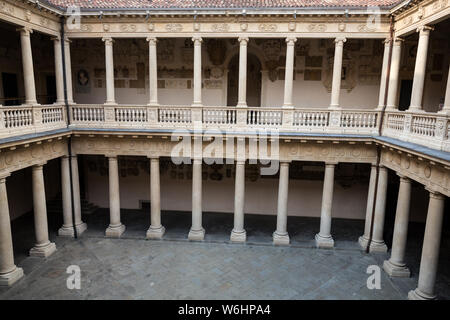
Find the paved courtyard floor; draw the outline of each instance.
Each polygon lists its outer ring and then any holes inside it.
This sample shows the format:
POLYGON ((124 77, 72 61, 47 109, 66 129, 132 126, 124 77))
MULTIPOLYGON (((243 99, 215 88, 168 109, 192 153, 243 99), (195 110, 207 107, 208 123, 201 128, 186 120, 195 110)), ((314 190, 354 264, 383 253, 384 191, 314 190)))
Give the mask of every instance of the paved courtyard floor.
MULTIPOLYGON (((190 215, 185 213, 163 213, 163 222, 168 231, 162 241, 149 241, 144 239, 149 217, 141 211, 123 213, 122 218, 127 230, 121 239, 107 239, 102 236, 108 222, 107 210, 101 210, 93 215, 84 217, 89 229, 78 240, 56 237, 56 231, 61 222, 58 216, 49 216, 49 226, 52 241, 56 243, 58 251, 47 259, 28 257, 27 252, 34 242, 32 215, 22 217, 13 223, 14 245, 17 264, 24 269, 25 277, 11 288, 0 288, 0 299, 331 299, 406 299, 408 291, 417 286, 423 224, 412 225, 408 244, 407 261, 413 276, 407 279, 391 279, 381 270, 381 289, 368 290, 366 283, 369 276, 366 272, 368 265, 381 265, 388 254, 366 254, 359 250, 356 240, 363 229, 363 221, 333 219, 333 232, 337 247, 332 250, 315 249, 312 239, 319 225, 319 219, 290 217, 288 222, 292 243, 290 247, 276 247, 271 244, 271 235, 275 226, 276 216, 246 216, 248 244, 230 244, 228 239, 233 221, 230 214, 204 214, 204 226, 208 235, 203 243, 186 241, 190 223, 190 215), (66 284, 67 276, 66 270, 69 265, 78 265, 81 269, 81 290, 68 290, 66 284)), ((441 299, 450 299, 450 267, 448 233, 444 233, 436 290, 441 299)))

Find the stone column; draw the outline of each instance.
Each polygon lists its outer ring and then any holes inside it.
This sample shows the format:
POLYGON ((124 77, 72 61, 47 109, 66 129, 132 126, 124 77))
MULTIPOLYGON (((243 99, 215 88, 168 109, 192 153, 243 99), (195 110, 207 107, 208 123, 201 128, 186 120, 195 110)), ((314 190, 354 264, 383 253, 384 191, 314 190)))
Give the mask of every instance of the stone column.
POLYGON ((377 190, 375 210, 373 226, 373 234, 372 239, 369 250, 371 252, 387 252, 387 247, 384 241, 383 237, 385 214, 386 201, 388 182, 388 172, 386 167, 380 165, 379 172, 378 185, 377 190))
POLYGON ((155 157, 150 159, 150 192, 151 214, 151 224, 148 230, 146 235, 147 239, 161 239, 165 233, 165 229, 161 223, 160 187, 160 177, 159 158, 155 157))
POLYGON ((244 216, 245 194, 245 161, 237 161, 236 164, 235 192, 234 207, 234 227, 231 234, 230 240, 233 242, 246 242, 246 232, 244 228, 244 216))
POLYGON ((340 109, 339 101, 341 84, 342 70, 343 51, 344 43, 346 42, 346 38, 335 38, 335 46, 334 61, 333 68, 332 87, 331 98, 330 109, 340 109))
POLYGON ((404 261, 406 246, 408 229, 411 193, 411 180, 405 176, 398 174, 400 177, 400 184, 396 211, 393 240, 391 252, 391 256, 389 260, 384 261, 383 268, 391 277, 410 277, 410 272, 404 261))
POLYGON ((2 176, 0 179, 0 286, 10 286, 24 276, 22 268, 18 268, 14 263, 14 256, 12 239, 11 228, 6 182, 6 176, 2 176))
POLYGON ((377 166, 372 163, 371 168, 370 179, 369 184, 367 201, 365 221, 365 225, 364 234, 359 239, 359 244, 363 250, 366 250, 370 235, 370 231, 372 220, 372 213, 374 200, 374 196, 376 181, 377 166))
POLYGON ((384 105, 385 105, 386 89, 386 82, 389 60, 390 43, 391 43, 390 39, 383 40, 384 44, 384 52, 382 66, 382 70, 380 82, 379 99, 378 108, 379 110, 383 109, 384 105))
POLYGON ((238 41, 239 41, 240 45, 239 60, 239 74, 238 97, 238 107, 246 107, 247 105, 246 97, 247 81, 247 47, 249 38, 245 37, 239 37, 238 41))
POLYGON ((148 106, 159 106, 158 99, 158 95, 157 72, 157 39, 153 37, 148 37, 147 40, 149 43, 149 102, 148 106))
POLYGON ((449 69, 447 82, 446 89, 445 99, 443 109, 438 113, 449 114, 450 114, 450 66, 449 64, 449 69))
POLYGON ((202 48, 201 46, 202 42, 202 38, 198 37, 193 37, 192 40, 194 43, 194 68, 193 73, 194 71, 193 88, 193 102, 192 106, 202 106, 202 57, 201 52, 202 48))
POLYGON ((120 193, 119 182, 118 163, 117 156, 108 156, 109 166, 109 191, 110 213, 110 223, 105 233, 106 237, 112 237, 117 238, 121 236, 125 230, 125 226, 121 223, 120 212, 120 193))
POLYGON ((69 104, 74 104, 73 97, 72 75, 71 62, 70 43, 72 42, 67 38, 66 38, 64 42, 65 67, 66 69, 66 85, 67 99, 69 104))
POLYGON ((61 236, 74 237, 74 231, 72 217, 72 191, 73 189, 73 199, 74 209, 75 227, 77 231, 77 236, 79 236, 87 229, 87 225, 82 221, 81 214, 81 203, 79 187, 79 178, 77 156, 74 155, 69 164, 69 156, 63 156, 61 159, 61 182, 62 192, 63 214, 63 226, 58 231, 58 235, 61 236), (70 184, 70 170, 69 165, 72 165, 72 190, 70 184))
POLYGON ((52 39, 54 43, 54 48, 55 68, 55 72, 56 92, 56 104, 64 104, 64 92, 63 69, 63 62, 61 48, 61 43, 59 35, 58 37, 53 37, 52 39))
POLYGON ((24 27, 17 30, 20 31, 21 45, 22 58, 23 76, 24 80, 25 100, 26 105, 37 105, 35 82, 32 53, 31 42, 31 34, 34 30, 24 27))
POLYGON ((400 38, 395 38, 392 51, 391 68, 389 78, 389 83, 387 103, 386 110, 394 110, 398 108, 397 103, 397 99, 399 83, 399 72, 400 68, 401 58, 402 43, 404 40, 400 38))
POLYGON ((102 39, 105 43, 105 59, 106 81, 106 103, 104 104, 111 105, 115 105, 116 103, 115 98, 114 77, 114 73, 113 50, 113 46, 114 40, 110 37, 105 37, 102 39))
POLYGON ((47 214, 46 203, 45 188, 43 172, 43 164, 32 166, 32 183, 33 195, 34 217, 35 228, 36 244, 30 251, 30 256, 44 257, 45 258, 53 254, 56 250, 55 244, 49 241, 47 214))
POLYGON ((411 104, 408 111, 415 111, 422 110, 422 102, 424 85, 425 81, 426 71, 427 55, 429 39, 430 32, 434 28, 426 26, 422 26, 417 29, 418 33, 420 31, 419 38, 416 59, 414 74, 411 99, 411 104))
POLYGON ((205 235, 205 231, 202 225, 202 159, 193 159, 192 185, 192 225, 188 237, 189 240, 199 241, 203 240, 205 235))
POLYGON ((419 275, 418 286, 414 291, 409 291, 408 298, 411 300, 424 300, 435 299, 436 297, 434 290, 435 283, 438 264, 442 227, 444 208, 445 196, 429 189, 430 195, 428 210, 422 252, 419 275))
POLYGON ((334 248, 334 241, 331 235, 332 206, 333 199, 334 183, 334 174, 336 163, 325 163, 325 170, 323 190, 322 201, 321 214, 320 227, 320 231, 315 237, 316 246, 319 248, 334 248))
POLYGON ((277 225, 276 230, 273 234, 273 243, 276 245, 289 245, 290 239, 287 230, 287 213, 288 195, 289 173, 289 162, 280 162, 279 184, 278 195, 277 225))
POLYGON ((286 38, 287 48, 286 55, 285 76, 284 99, 283 107, 287 107, 288 108, 293 107, 293 103, 292 99, 293 93, 293 87, 294 69, 295 47, 296 38, 288 37, 290 38, 286 38))

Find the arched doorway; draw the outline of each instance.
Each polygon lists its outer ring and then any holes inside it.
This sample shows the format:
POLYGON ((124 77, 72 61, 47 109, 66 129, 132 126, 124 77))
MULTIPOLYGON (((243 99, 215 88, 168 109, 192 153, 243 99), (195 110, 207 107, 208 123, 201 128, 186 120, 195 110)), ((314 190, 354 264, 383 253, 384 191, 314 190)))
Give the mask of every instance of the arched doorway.
MULTIPOLYGON (((247 57, 247 106, 259 107, 261 104, 261 64, 258 58, 253 54, 249 53, 247 57)), ((236 106, 238 102, 239 62, 239 54, 236 54, 230 61, 228 67, 228 78, 227 101, 227 106, 236 106)))

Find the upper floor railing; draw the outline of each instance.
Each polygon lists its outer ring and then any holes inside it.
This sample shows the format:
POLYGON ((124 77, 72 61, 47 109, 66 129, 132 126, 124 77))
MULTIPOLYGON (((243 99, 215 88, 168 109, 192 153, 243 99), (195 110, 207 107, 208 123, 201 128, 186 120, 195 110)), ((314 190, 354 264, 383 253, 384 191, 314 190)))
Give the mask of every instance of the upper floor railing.
MULTIPOLYGON (((207 130, 231 130, 244 133, 258 129, 277 130, 289 133, 333 134, 378 135, 381 122, 381 111, 362 109, 341 109, 337 110, 313 108, 309 109, 301 108, 230 107, 212 106, 169 106, 77 104, 70 106, 70 128, 139 129, 145 130, 160 129, 195 129, 198 125, 207 130)), ((450 151, 449 128, 450 124, 449 117, 441 114, 421 112, 417 113, 398 111, 386 111, 384 114, 382 135, 427 146, 439 150, 450 151)), ((0 108, 0 138, 8 137, 30 133, 35 133, 67 127, 65 107, 56 105, 41 105, 30 107, 21 106, 0 108)))

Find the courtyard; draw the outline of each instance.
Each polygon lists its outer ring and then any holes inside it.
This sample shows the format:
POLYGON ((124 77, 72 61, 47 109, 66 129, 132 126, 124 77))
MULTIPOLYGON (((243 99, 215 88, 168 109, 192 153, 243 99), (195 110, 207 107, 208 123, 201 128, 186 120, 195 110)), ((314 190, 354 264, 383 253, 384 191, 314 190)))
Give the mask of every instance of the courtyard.
MULTIPOLYGON (((221 299, 225 300, 240 299, 262 300, 271 299, 348 299, 353 300, 378 299, 399 300, 406 299, 408 291, 417 286, 421 248, 424 224, 410 223, 406 262, 411 271, 412 277, 391 279, 381 269, 381 289, 369 290, 367 286, 367 267, 373 265, 381 266, 390 254, 366 254, 359 249, 357 239, 364 227, 363 221, 338 219, 332 220, 336 246, 333 250, 315 249, 313 240, 320 221, 316 218, 289 217, 288 231, 291 237, 291 246, 272 246, 272 234, 275 224, 276 216, 246 215, 247 244, 229 244, 229 232, 233 224, 233 214, 204 213, 205 242, 191 242, 186 240, 191 218, 190 214, 179 212, 163 212, 162 221, 167 230, 163 240, 157 241, 144 240, 149 216, 144 210, 123 211, 122 219, 127 228, 121 239, 104 238, 104 231, 108 223, 108 211, 101 209, 93 214, 82 217, 88 223, 88 230, 76 240, 57 236, 56 232, 61 223, 61 214, 49 214, 50 240, 56 242, 57 252, 47 259, 28 257, 28 251, 33 245, 33 217, 29 213, 12 222, 17 265, 23 268, 26 276, 10 288, 0 288, 0 299, 221 299), (81 270, 81 290, 68 290, 66 280, 71 275, 65 272, 69 265, 78 265, 81 270)), ((448 228, 444 228, 436 290, 439 299, 450 299, 450 257, 448 228)), ((392 232, 392 221, 387 221, 386 232, 392 232)), ((389 248, 391 235, 385 234, 389 248)))

